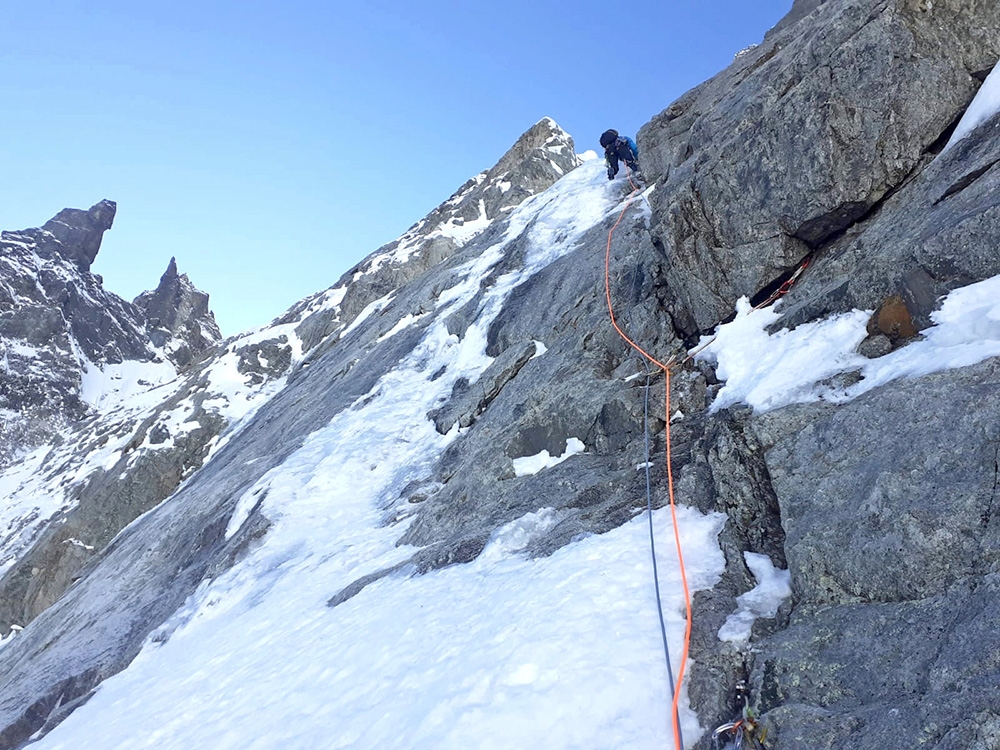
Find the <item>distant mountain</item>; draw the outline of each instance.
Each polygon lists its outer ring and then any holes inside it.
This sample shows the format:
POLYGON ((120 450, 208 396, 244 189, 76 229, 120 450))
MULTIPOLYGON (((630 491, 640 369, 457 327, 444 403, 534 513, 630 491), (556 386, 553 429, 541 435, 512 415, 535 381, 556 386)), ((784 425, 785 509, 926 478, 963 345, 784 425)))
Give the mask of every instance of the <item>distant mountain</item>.
POLYGON ((99 251, 103 233, 113 225, 116 203, 104 200, 87 210, 64 209, 40 228, 0 233, 0 256, 4 269, 0 282, 0 358, 5 376, 0 381, 0 466, 95 412, 103 382, 128 362, 186 364, 221 338, 204 294, 193 288, 184 276, 172 297, 147 293, 132 305, 103 288, 101 278, 89 270, 99 251), (150 323, 147 314, 155 303, 155 314, 168 317, 174 326, 204 328, 206 335, 194 338, 184 349, 166 347, 168 335, 155 333, 158 319, 150 323), (199 300, 193 308, 190 299, 199 300))
MULTIPOLYGON (((578 158, 571 138, 547 117, 528 130, 495 166, 472 179, 406 233, 260 330, 220 341, 206 301, 171 262, 158 287, 129 304, 104 291, 88 270, 115 206, 64 212, 40 230, 3 234, 0 332, 5 350, 5 438, 12 447, 0 483, 0 729, 0 748, 254 747, 671 747, 674 733, 647 543, 656 539, 667 644, 678 669, 685 637, 684 598, 669 509, 666 433, 693 614, 688 668, 679 702, 685 747, 710 748, 713 729, 748 712, 765 731, 769 749, 1000 746, 996 620, 1000 519, 995 511, 1000 399, 997 358, 979 354, 932 361, 920 339, 934 336, 945 294, 1000 275, 1000 113, 941 151, 1000 55, 1000 5, 983 1, 796 0, 788 17, 723 71, 668 106, 637 133, 645 186, 607 180, 602 162, 578 158), (853 324, 850 355, 811 370, 810 357, 791 351, 773 367, 796 375, 779 405, 716 400, 732 373, 686 352, 720 324, 780 289, 786 292, 763 338, 788 342, 853 324), (610 301, 623 328, 661 361, 674 360, 667 412, 662 372, 625 344, 607 319, 610 301), (908 359, 913 366, 873 378, 873 367, 908 359)), ((978 336, 994 335, 986 305, 978 336)))

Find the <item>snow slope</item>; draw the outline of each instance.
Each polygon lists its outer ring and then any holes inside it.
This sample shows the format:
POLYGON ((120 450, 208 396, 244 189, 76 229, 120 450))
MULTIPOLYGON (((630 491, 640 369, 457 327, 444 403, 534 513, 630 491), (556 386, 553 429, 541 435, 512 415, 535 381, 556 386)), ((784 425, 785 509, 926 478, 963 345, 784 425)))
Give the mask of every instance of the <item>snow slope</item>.
MULTIPOLYGON (((477 561, 412 578, 404 569, 333 608, 326 601, 359 577, 405 560, 414 550, 395 546, 407 524, 384 525, 399 486, 425 475, 459 430, 440 436, 426 415, 463 376, 473 382, 488 365, 486 331, 512 291, 549 263, 574 250, 581 234, 620 208, 621 186, 607 182, 602 163, 593 159, 511 212, 505 233, 479 257, 455 270, 452 286, 442 292, 420 345, 367 393, 248 490, 235 511, 228 533, 233 534, 259 500, 273 525, 259 548, 217 580, 206 582, 178 613, 155 633, 130 668, 102 684, 95 696, 37 744, 41 748, 162 748, 511 747, 539 741, 548 747, 608 746, 663 745, 669 736, 669 694, 656 614, 644 517, 602 536, 583 539, 548 558, 529 560, 521 552, 533 536, 559 520, 552 509, 529 515, 499 530, 477 561), (461 339, 449 333, 444 318, 472 300, 514 240, 527 249, 522 269, 497 276, 481 302, 476 320, 461 339)), ((725 518, 682 508, 681 533, 690 561, 687 575, 694 589, 713 586, 724 564, 715 539, 725 518)), ((665 554, 661 563, 670 641, 679 655, 684 626, 676 567, 665 554)), ((684 711, 685 735, 692 740, 701 734, 694 713, 684 711)), ((653 519, 662 538, 670 538, 669 513, 659 510, 653 519)))
MULTIPOLYGON (((422 478, 460 431, 440 436, 426 416, 462 377, 474 381, 492 361, 485 353, 486 331, 510 294, 544 266, 573 251, 581 234, 619 209, 620 189, 606 180, 601 162, 591 159, 547 190, 511 212, 505 233, 479 256, 457 269, 432 312, 402 318, 385 337, 431 317, 419 346, 371 389, 246 492, 238 504, 226 535, 233 536, 258 503, 273 525, 259 548, 216 580, 206 581, 179 612, 150 637, 140 655, 126 670, 104 682, 93 698, 37 743, 38 748, 303 748, 508 748, 539 744, 547 748, 671 747, 670 698, 657 621, 645 514, 607 534, 581 539, 547 558, 529 559, 524 553, 532 538, 559 522, 558 511, 542 508, 500 528, 476 561, 417 576, 403 568, 332 608, 327 602, 355 579, 408 559, 414 550, 395 546, 407 522, 386 526, 386 518, 406 517, 406 508, 394 506, 400 486, 422 478), (471 300, 519 236, 527 236, 524 267, 493 279, 464 338, 451 335, 443 320, 471 300)), ((850 399, 895 377, 914 376, 1000 354, 999 277, 951 293, 923 339, 875 361, 854 354, 869 314, 859 311, 768 335, 774 310, 749 311, 747 302, 701 356, 714 361, 725 384, 713 408, 744 402, 762 411, 798 401, 850 399), (859 370, 861 381, 837 391, 829 377, 859 370)), ((716 539, 725 518, 680 507, 679 528, 693 591, 712 587, 725 564, 716 539)), ((744 641, 754 618, 772 615, 789 591, 787 573, 758 558, 747 559, 760 585, 739 600, 739 607, 718 635, 721 640, 744 641)), ((678 567, 668 545, 662 545, 659 566, 671 654, 680 654, 684 625, 678 567)), ((574 441, 561 456, 533 455, 519 470, 531 474, 574 459, 579 447, 574 441)), ((682 720, 687 747, 712 727, 701 727, 682 694, 682 720)), ((673 537, 668 510, 652 514, 658 539, 673 537)), ((222 391, 229 382, 225 357, 209 378, 222 391)), ((247 335, 263 339, 275 333, 267 330, 247 335)), ((234 380, 229 399, 241 393, 234 380)))

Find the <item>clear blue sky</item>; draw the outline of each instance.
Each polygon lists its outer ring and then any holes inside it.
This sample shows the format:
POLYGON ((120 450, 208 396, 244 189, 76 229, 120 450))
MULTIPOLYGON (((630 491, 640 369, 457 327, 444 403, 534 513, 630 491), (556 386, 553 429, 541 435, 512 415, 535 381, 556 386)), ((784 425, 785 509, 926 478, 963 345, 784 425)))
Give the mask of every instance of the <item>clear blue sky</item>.
POLYGON ((267 323, 300 298, 329 286, 359 259, 401 234, 473 175, 493 165, 523 131, 549 115, 576 139, 578 153, 594 147, 600 132, 610 126, 630 135, 685 91, 727 66, 737 51, 755 42, 791 8, 791 0, 658 0, 623 3, 508 0, 504 3, 266 0, 48 0, 0 6, 0 176, 0 229, 37 227, 64 207, 86 208, 106 197, 118 202, 118 213, 94 266, 106 288, 128 299, 156 285, 171 256, 198 287, 211 294, 211 307, 225 335, 267 323))

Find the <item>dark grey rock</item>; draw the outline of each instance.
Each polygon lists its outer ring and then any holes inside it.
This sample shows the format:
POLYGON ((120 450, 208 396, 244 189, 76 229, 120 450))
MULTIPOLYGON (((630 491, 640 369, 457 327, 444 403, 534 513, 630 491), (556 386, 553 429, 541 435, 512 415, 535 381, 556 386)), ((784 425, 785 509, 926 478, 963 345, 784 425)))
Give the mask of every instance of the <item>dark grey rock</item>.
POLYGON ((238 360, 237 371, 243 374, 251 374, 253 384, 259 384, 270 378, 279 377, 287 372, 291 365, 292 357, 292 348, 288 343, 288 337, 283 335, 276 338, 251 344, 237 349, 238 360))
POLYGON ((994 511, 999 441, 994 426, 1000 404, 997 376, 1000 363, 994 359, 972 367, 889 384, 845 405, 796 407, 785 419, 779 412, 759 421, 764 435, 782 435, 766 451, 767 467, 778 501, 794 595, 789 625, 755 640, 751 686, 777 748, 802 748, 824 742, 861 748, 897 747, 918 744, 957 746, 958 738, 993 732, 990 716, 1000 711, 995 692, 984 686, 996 683, 998 642, 989 630, 998 615, 996 597, 1000 571, 1000 528, 994 511))
POLYGON ((153 331, 150 339, 163 342, 158 345, 164 347, 178 366, 185 367, 196 357, 220 341, 222 337, 209 306, 209 295, 197 289, 190 281, 186 274, 178 274, 175 258, 171 258, 168 268, 162 276, 156 290, 144 292, 133 301, 134 305, 143 310, 153 331))
POLYGON ((53 243, 42 241, 39 245, 40 253, 53 252, 77 263, 81 270, 88 272, 98 253, 104 232, 111 228, 116 212, 116 205, 114 201, 104 200, 85 211, 80 209, 67 208, 62 210, 42 227, 42 231, 48 233, 57 242, 53 243))
POLYGON ((1000 232, 1000 166, 1000 140, 996 136, 1000 123, 998 116, 940 155, 881 206, 877 214, 819 255, 785 300, 783 325, 795 325, 822 315, 858 308, 875 310, 889 297, 896 296, 903 301, 917 330, 927 327, 941 297, 951 290, 1000 273, 1000 256, 996 251, 996 238, 1000 232))
MULTIPOLYGON (((1000 457, 998 361, 884 386, 846 405, 807 404, 760 415, 742 407, 707 413, 718 383, 708 366, 687 362, 672 374, 668 416, 661 372, 638 357, 608 325, 602 272, 609 219, 581 238, 576 249, 518 286, 485 333, 492 364, 478 381, 461 380, 431 415, 439 431, 463 428, 436 464, 386 500, 384 523, 408 522, 399 542, 420 548, 408 559, 329 593, 335 607, 386 575, 412 575, 476 559, 499 527, 526 514, 552 507, 555 523, 528 543, 525 554, 544 557, 584 535, 615 529, 646 509, 646 439, 652 454, 650 504, 665 505, 664 428, 670 419, 674 478, 683 503, 727 515, 719 540, 727 565, 719 585, 695 597, 690 696, 704 726, 732 719, 740 709, 737 685, 744 681, 774 750, 805 747, 994 747, 1000 734, 996 595, 1000 580, 1000 528, 994 506, 1000 457), (743 561, 749 550, 791 570, 794 596, 772 619, 756 623, 749 643, 720 644, 716 633, 753 581, 743 561), (515 476, 512 460, 544 450, 559 456, 572 436, 586 451, 534 476, 515 476)), ((681 98, 639 133, 647 179, 657 179, 651 211, 627 210, 611 244, 611 293, 619 324, 660 359, 682 354, 699 331, 729 314, 737 294, 753 295, 810 256, 812 264, 786 298, 784 326, 860 305, 875 312, 864 352, 875 357, 914 338, 944 291, 996 273, 993 122, 933 161, 947 133, 1000 52, 1000 8, 983 0, 796 0, 788 17, 725 72, 681 98)), ((0 653, 0 747, 14 747, 57 723, 103 679, 127 666, 144 642, 172 637, 162 624, 204 579, 234 565, 268 530, 262 491, 240 531, 227 541, 224 534, 238 499, 336 414, 356 403, 418 343, 455 271, 505 233, 504 212, 576 164, 566 137, 543 120, 494 169, 471 181, 399 240, 377 251, 330 289, 298 304, 276 323, 295 327, 307 357, 292 368, 287 337, 193 358, 190 383, 212 357, 237 355, 240 371, 264 383, 287 376, 286 384, 203 466, 207 441, 224 426, 202 425, 198 440, 177 453, 140 453, 171 434, 156 413, 131 430, 141 476, 109 470, 90 479, 67 522, 78 536, 61 537, 50 528, 0 585, 0 611, 8 622, 31 616, 33 622, 0 653), (473 239, 442 232, 483 216, 494 222, 473 239)), ((0 288, 11 329, 40 336, 56 351, 66 332, 27 277, 0 288)), ((526 240, 514 239, 476 296, 447 320, 447 332, 461 339, 473 331, 489 286, 525 263, 526 240)), ((79 290, 50 283, 54 299, 71 300, 79 290)), ((158 310, 152 318, 169 335, 170 309, 158 310)))
POLYGON ((640 130, 638 137, 647 178, 659 181, 653 196, 653 234, 669 256, 668 283, 689 309, 697 329, 707 329, 730 314, 737 296, 752 296, 868 214, 907 179, 965 109, 980 84, 976 72, 989 68, 1000 55, 1000 8, 990 0, 920 3, 909 0, 847 0, 838 2, 796 4, 794 23, 782 24, 760 46, 739 57, 727 70, 679 99, 640 130))

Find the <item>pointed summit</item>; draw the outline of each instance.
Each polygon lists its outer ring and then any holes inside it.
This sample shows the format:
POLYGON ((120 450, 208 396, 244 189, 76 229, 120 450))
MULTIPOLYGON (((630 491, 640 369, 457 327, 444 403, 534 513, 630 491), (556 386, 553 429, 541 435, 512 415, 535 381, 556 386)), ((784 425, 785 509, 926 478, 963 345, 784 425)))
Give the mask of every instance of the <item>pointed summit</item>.
POLYGON ((170 261, 166 270, 160 280, 160 287, 178 278, 177 266, 175 257, 171 257, 170 261))
POLYGON ((482 225, 518 205, 530 196, 544 191, 566 173, 578 166, 579 160, 575 153, 573 139, 550 118, 544 117, 524 133, 493 167, 468 181, 447 201, 426 217, 416 228, 428 234, 438 229, 448 233, 450 223, 454 229, 471 222, 482 225))
POLYGON ((132 302, 146 313, 151 338, 156 345, 165 348, 169 356, 178 366, 183 367, 190 363, 195 357, 223 338, 209 307, 209 295, 197 289, 185 274, 178 274, 176 259, 172 257, 155 290, 142 293, 132 302))
POLYGON ((451 256, 485 230, 496 219, 503 217, 529 197, 543 192, 582 162, 575 154, 574 140, 552 118, 544 117, 522 134, 493 167, 480 173, 466 182, 449 198, 395 240, 381 247, 343 275, 334 287, 305 299, 293 307, 279 320, 288 322, 310 318, 305 336, 307 348, 337 327, 347 325, 370 303, 422 274, 451 256), (316 300, 342 289, 340 305, 324 308, 313 316, 309 312, 316 300))

